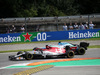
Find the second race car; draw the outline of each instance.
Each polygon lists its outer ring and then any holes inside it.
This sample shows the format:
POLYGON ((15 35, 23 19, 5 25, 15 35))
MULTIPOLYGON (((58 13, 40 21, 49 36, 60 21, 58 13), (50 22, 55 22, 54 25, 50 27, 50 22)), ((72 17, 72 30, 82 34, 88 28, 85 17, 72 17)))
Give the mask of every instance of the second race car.
POLYGON ((75 44, 73 44, 66 42, 59 42, 58 45, 61 46, 63 46, 61 47, 67 49, 65 50, 70 50, 74 51, 75 54, 84 55, 86 51, 88 46, 89 46, 89 43, 85 42, 80 42, 80 44, 79 45, 75 44))

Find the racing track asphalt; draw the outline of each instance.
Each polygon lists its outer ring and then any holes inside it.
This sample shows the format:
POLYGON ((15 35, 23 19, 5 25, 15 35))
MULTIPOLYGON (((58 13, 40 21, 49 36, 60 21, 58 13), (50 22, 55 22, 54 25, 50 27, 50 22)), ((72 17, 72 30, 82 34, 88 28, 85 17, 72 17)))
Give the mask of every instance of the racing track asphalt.
MULTIPOLYGON (((57 75, 55 74, 60 75, 74 75, 72 74, 77 75, 99 75, 100 73, 100 66, 86 66, 80 67, 82 66, 79 66, 75 67, 55 67, 39 72, 32 75, 49 75, 53 74, 51 75, 57 75)), ((17 52, 12 52, 10 53, 0 53, 0 68, 11 65, 15 64, 24 63, 30 63, 35 62, 49 60, 53 60, 51 59, 36 59, 28 61, 27 60, 19 61, 9 61, 8 58, 9 55, 15 55, 16 53, 17 52)), ((8 50, 12 50, 25 49, 31 49, 35 47, 42 47, 46 45, 47 44, 57 44, 57 42, 51 42, 49 43, 41 43, 43 44, 39 43, 23 44, 7 45, 1 45, 0 47, 0 51, 8 50)), ((100 57, 100 48, 92 48, 91 50, 91 48, 87 50, 85 55, 75 55, 74 59, 75 58, 81 58, 96 57, 100 57)), ((0 75, 13 75, 13 74, 27 69, 29 68, 24 68, 20 69, 22 68, 18 69, 17 68, 15 69, 0 69, 0 75)), ((92 45, 100 45, 100 40, 91 41, 87 41, 81 40, 85 42, 89 42, 91 46, 92 45)), ((78 44, 82 41, 67 41, 70 43, 78 44)), ((63 58, 59 58, 57 59, 61 59, 63 58)), ((64 57, 63 59, 65 59, 64 57)))
MULTIPOLYGON (((57 75, 55 74, 60 75, 74 75, 72 74, 77 75, 99 75, 100 73, 99 69, 100 71, 100 66, 78 66, 74 67, 55 67, 39 72, 38 72, 34 74, 31 75, 57 75)), ((8 56, 11 55, 16 54, 16 52, 12 52, 14 53, 4 53, 0 54, 0 68, 3 67, 8 66, 13 64, 26 63, 38 62, 38 61, 53 60, 51 59, 36 59, 28 61, 27 60, 19 61, 10 61, 8 60, 8 56)), ((75 55, 74 59, 75 58, 83 58, 96 57, 100 57, 100 48, 89 48, 86 52, 86 54, 84 55, 75 55)), ((0 69, 0 75, 13 75, 13 74, 27 69, 29 68, 24 68, 16 69, 18 68, 14 69, 0 69)), ((66 59, 64 58, 57 58, 60 59, 66 59)))
MULTIPOLYGON (((58 42, 50 42, 48 43, 30 43, 24 44, 20 44, 6 45, 0 45, 0 51, 14 50, 28 49, 33 49, 35 47, 45 47, 45 45, 50 45, 48 44, 54 45, 52 44, 57 45, 58 42)), ((78 44, 81 42, 87 42, 91 44, 89 45, 100 45, 100 40, 91 41, 93 40, 89 41, 91 40, 87 41, 89 40, 79 40, 77 41, 68 41, 69 43, 78 44)))

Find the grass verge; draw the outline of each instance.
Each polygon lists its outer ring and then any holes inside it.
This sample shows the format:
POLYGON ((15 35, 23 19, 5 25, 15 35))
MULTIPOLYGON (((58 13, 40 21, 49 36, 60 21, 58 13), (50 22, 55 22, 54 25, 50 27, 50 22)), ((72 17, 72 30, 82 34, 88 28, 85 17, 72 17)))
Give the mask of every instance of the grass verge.
POLYGON ((22 50, 12 50, 4 51, 0 51, 0 53, 2 53, 13 52, 24 51, 32 51, 32 49, 26 49, 22 50))
MULTIPOLYGON (((23 51, 32 51, 32 49, 25 49, 23 50, 14 50, 4 51, 0 51, 0 53, 14 52, 23 51)), ((100 48, 100 45, 92 45, 87 48, 100 48)))
POLYGON ((0 43, 0 45, 7 45, 20 44, 24 44, 37 43, 44 43, 55 42, 62 41, 62 42, 75 41, 79 41, 86 40, 84 41, 89 41, 93 40, 91 41, 100 40, 100 38, 89 38, 87 39, 78 39, 66 40, 56 40, 46 41, 42 41, 30 42, 22 42, 10 43, 0 43))
POLYGON ((92 45, 87 48, 100 48, 100 45, 92 45))

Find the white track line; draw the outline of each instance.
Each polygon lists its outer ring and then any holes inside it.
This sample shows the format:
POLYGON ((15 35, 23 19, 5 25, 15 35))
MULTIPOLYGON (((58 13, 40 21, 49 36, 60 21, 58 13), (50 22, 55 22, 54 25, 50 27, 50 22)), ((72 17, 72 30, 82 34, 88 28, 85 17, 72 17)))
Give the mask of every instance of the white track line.
POLYGON ((19 63, 19 64, 15 64, 3 67, 0 68, 1 69, 6 69, 7 67, 14 66, 25 66, 30 63, 21 63, 23 64, 19 63))

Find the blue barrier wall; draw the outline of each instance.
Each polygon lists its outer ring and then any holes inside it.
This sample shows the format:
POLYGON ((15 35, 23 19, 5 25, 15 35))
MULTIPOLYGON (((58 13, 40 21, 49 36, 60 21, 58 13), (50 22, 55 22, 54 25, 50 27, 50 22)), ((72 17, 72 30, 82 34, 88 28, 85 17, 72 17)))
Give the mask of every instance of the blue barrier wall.
POLYGON ((87 30, 74 30, 64 31, 60 31, 46 32, 38 32, 24 33, 16 33, 4 34, 0 34, 0 43, 4 43, 17 42, 28 42, 37 41, 41 41, 56 40, 61 40, 74 39, 78 39, 93 38, 100 38, 100 29, 89 29, 87 30))

